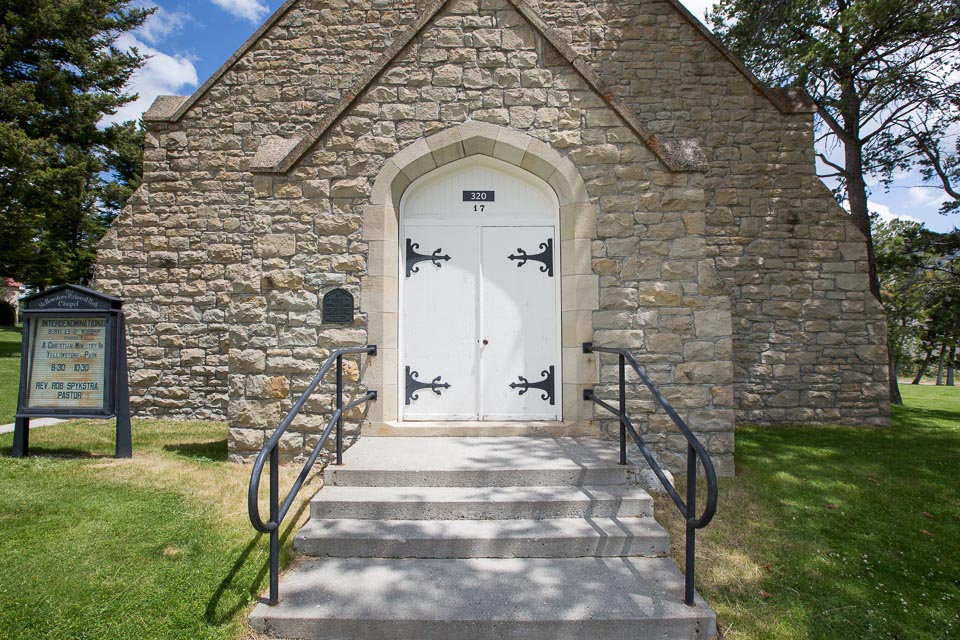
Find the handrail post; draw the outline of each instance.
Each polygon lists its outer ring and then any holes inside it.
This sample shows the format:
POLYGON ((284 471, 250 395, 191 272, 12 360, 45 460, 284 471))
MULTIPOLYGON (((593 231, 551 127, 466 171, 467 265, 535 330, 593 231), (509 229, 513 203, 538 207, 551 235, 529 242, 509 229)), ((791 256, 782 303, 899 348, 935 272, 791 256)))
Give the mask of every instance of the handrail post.
POLYGON ((339 413, 336 430, 336 465, 342 465, 343 441, 343 417, 342 413, 343 401, 343 366, 342 355, 338 355, 336 367, 336 408, 339 413))
POLYGON ((277 604, 279 600, 279 536, 280 532, 279 521, 279 446, 275 446, 270 452, 270 522, 275 526, 270 533, 270 573, 269 604, 272 606, 277 604))
POLYGON ((626 452, 626 427, 624 423, 624 419, 627 413, 626 402, 625 362, 625 356, 619 353, 619 409, 620 413, 619 420, 620 458, 619 465, 627 465, 626 452))
POLYGON ((696 544, 696 529, 690 524, 695 518, 697 513, 696 500, 697 470, 697 453, 693 446, 688 443, 687 486, 686 533, 685 586, 685 594, 684 603, 690 606, 694 605, 695 548, 696 544))
POLYGON ((718 488, 715 466, 708 451, 653 382, 628 350, 610 347, 597 347, 586 341, 583 345, 583 353, 614 353, 619 355, 619 380, 620 404, 619 408, 597 397, 590 388, 583 391, 584 400, 591 401, 612 414, 619 415, 621 424, 621 465, 625 460, 625 437, 627 430, 643 456, 685 519, 685 570, 684 601, 689 606, 695 606, 695 570, 696 530, 704 527, 711 522, 717 510, 718 488), (627 415, 625 397, 625 364, 629 364, 642 382, 653 395, 656 405, 664 410, 686 439, 688 444, 687 473, 687 492, 686 503, 646 445, 627 415), (702 464, 705 476, 707 496, 703 514, 697 515, 697 471, 702 464))
POLYGON ((337 463, 342 464, 342 440, 344 407, 348 410, 377 399, 378 392, 371 390, 359 398, 344 405, 343 398, 343 355, 367 353, 370 357, 377 354, 377 345, 367 345, 363 347, 349 347, 336 350, 328 356, 318 372, 273 434, 265 443, 256 458, 247 491, 248 513, 252 526, 259 532, 269 534, 269 591, 267 601, 271 606, 279 603, 279 576, 280 526, 317 460, 336 428, 337 463), (279 499, 280 487, 280 444, 286 430, 335 364, 337 368, 336 418, 331 417, 298 476, 294 482, 282 504, 279 499), (270 478, 268 523, 262 520, 260 508, 260 493, 263 473, 269 458, 270 478))

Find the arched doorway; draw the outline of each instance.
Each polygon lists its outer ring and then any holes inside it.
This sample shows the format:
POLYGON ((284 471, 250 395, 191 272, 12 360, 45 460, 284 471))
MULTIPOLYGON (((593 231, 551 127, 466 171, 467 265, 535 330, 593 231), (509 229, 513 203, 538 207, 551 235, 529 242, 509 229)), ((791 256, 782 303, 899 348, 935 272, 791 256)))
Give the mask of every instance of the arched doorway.
POLYGON ((562 411, 559 204, 553 189, 537 176, 497 159, 478 155, 450 163, 419 178, 406 190, 400 204, 400 293, 399 416, 404 420, 560 420, 562 411))

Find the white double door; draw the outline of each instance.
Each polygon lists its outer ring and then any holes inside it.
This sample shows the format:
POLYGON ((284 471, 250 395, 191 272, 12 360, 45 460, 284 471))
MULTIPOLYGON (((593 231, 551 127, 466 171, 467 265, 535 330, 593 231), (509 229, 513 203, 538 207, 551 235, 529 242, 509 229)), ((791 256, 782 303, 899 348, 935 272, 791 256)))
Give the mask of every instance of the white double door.
POLYGON ((560 419, 559 305, 559 255, 554 226, 454 226, 406 224, 401 239, 402 296, 401 414, 405 420, 554 420, 560 419))

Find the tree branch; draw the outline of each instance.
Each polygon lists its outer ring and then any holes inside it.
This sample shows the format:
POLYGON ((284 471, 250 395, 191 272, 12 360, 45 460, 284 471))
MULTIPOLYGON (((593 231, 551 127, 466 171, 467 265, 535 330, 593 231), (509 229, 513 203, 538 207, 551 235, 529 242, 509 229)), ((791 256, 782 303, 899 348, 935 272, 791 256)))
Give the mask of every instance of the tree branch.
POLYGON ((839 139, 846 144, 852 141, 841 124, 832 116, 819 100, 816 101, 818 114, 837 136, 839 139))
POLYGON ((839 173, 836 175, 845 175, 846 169, 842 166, 835 163, 831 161, 822 153, 817 153, 817 157, 825 164, 830 167, 836 170, 839 173))

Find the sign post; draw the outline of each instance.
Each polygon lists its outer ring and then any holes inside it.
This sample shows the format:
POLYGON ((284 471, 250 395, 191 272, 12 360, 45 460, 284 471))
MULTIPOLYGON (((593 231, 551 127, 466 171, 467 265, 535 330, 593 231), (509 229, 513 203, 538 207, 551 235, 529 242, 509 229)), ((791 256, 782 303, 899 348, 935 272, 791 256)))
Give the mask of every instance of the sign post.
POLYGON ((124 315, 120 299, 78 285, 62 285, 22 299, 24 321, 20 387, 12 456, 23 457, 29 454, 29 419, 38 417, 116 419, 116 457, 132 457, 132 449, 124 315))

